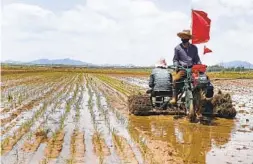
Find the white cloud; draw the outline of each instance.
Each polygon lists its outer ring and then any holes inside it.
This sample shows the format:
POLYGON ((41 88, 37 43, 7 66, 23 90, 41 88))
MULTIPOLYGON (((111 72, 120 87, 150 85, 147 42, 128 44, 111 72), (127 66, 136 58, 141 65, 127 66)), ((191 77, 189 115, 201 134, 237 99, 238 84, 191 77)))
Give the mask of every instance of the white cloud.
POLYGON ((126 0, 121 3, 115 0, 106 1, 88 0, 86 6, 77 6, 70 10, 58 13, 44 9, 38 6, 18 3, 11 4, 4 6, 3 19, 4 17, 3 31, 4 29, 3 45, 4 59, 27 60, 32 60, 39 57, 50 58, 55 58, 70 57, 96 63, 117 63, 152 64, 162 56, 168 56, 171 52, 170 59, 172 55, 173 48, 177 43, 176 32, 188 26, 188 18, 184 13, 178 12, 165 12, 158 9, 154 3, 147 1, 131 1, 126 0))
POLYGON ((29 27, 39 27, 48 26, 47 24, 49 23, 50 19, 50 18, 54 16, 54 13, 50 11, 43 9, 38 6, 22 4, 22 3, 16 3, 4 6, 3 11, 3 25, 8 27, 15 28, 24 28, 24 31, 27 27, 29 30, 29 27))
MULTIPOLYGON (((49 10, 36 5, 21 3, 11 3, 3 6, 3 21, 2 25, 3 33, 2 37, 3 60, 9 59, 27 61, 39 58, 62 58, 69 57, 95 63, 112 63, 127 64, 129 63, 142 65, 155 63, 162 55, 171 63, 174 47, 178 44, 179 40, 176 35, 177 32, 189 27, 189 18, 188 11, 175 10, 168 10, 168 11, 160 9, 155 2, 144 0, 87 0, 86 5, 77 5, 68 10, 58 11, 49 10)), ((193 7, 197 9, 202 9, 208 12, 209 16, 212 20, 211 41, 207 44, 215 53, 200 57, 206 64, 213 64, 222 61, 226 61, 239 59, 246 60, 253 62, 252 57, 247 55, 253 51, 252 46, 253 23, 243 18, 252 14, 252 1, 248 1, 243 5, 235 1, 228 1, 222 0, 222 4, 217 0, 208 1, 198 0, 194 0, 193 7), (229 24, 227 28, 221 24, 226 22, 229 24), (238 21, 231 21, 234 15, 238 21), (239 11, 234 12, 235 8, 239 11)), ((199 51, 201 54, 203 50, 203 45, 201 45, 199 51)))
MULTIPOLYGON (((203 10, 207 12, 212 21, 211 24, 211 31, 210 35, 211 37, 210 41, 206 45, 213 50, 213 53, 201 57, 204 62, 208 64, 212 64, 222 62, 234 60, 241 60, 248 61, 253 63, 253 56, 249 53, 253 51, 252 43, 253 45, 253 22, 252 18, 253 2, 252 0, 239 1, 235 0, 214 0, 210 1, 200 0, 194 0, 193 3, 194 8, 199 10, 203 10)), ((203 45, 199 46, 202 54, 203 52, 203 45)))
POLYGON ((235 0, 221 0, 219 1, 225 5, 225 6, 235 8, 251 9, 252 9, 253 5, 253 1, 251 0, 245 0, 241 1, 235 0))

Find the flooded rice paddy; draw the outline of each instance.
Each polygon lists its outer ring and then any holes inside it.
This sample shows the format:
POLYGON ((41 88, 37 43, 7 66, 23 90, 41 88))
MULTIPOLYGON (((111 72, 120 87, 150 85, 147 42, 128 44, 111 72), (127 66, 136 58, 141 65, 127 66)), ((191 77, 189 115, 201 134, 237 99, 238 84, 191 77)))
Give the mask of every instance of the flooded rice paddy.
POLYGON ((232 94, 234 105, 238 113, 235 119, 225 119, 215 118, 210 125, 204 125, 188 122, 185 118, 175 119, 171 116, 150 116, 140 117, 129 115, 127 111, 127 95, 122 88, 129 88, 134 85, 143 89, 147 88, 147 77, 112 77, 116 81, 111 82, 94 74, 92 75, 81 73, 62 73, 52 72, 39 75, 27 73, 17 75, 7 74, 3 76, 1 83, 1 160, 2 164, 27 163, 48 163, 52 164, 71 163, 109 163, 138 163, 142 164, 155 163, 234 163, 253 164, 253 80, 221 80, 212 82, 216 88, 232 94))

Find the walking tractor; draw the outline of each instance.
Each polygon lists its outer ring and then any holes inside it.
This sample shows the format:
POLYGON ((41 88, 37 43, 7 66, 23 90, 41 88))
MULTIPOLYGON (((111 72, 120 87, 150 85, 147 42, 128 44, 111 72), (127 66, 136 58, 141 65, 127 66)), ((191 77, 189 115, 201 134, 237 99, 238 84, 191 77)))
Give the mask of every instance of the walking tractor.
MULTIPOLYGON (((228 118, 232 118, 236 116, 236 112, 232 105, 232 101, 229 94, 222 94, 220 90, 217 95, 214 95, 214 88, 210 81, 209 77, 206 74, 206 65, 199 64, 191 67, 192 68, 187 68, 179 66, 177 68, 174 66, 168 66, 168 69, 173 70, 175 73, 184 72, 184 75, 180 79, 175 81, 171 80, 170 83, 170 88, 167 90, 160 90, 158 91, 148 90, 145 95, 138 95, 130 96, 128 104, 130 113, 136 115, 156 115, 161 114, 184 115, 188 116, 189 120, 192 122, 196 120, 200 120, 211 117, 216 116, 228 118), (172 92, 173 88, 177 90, 177 100, 178 100, 176 104, 171 104, 170 101, 172 98, 172 92)), ((170 76, 173 77, 173 75, 170 76)))

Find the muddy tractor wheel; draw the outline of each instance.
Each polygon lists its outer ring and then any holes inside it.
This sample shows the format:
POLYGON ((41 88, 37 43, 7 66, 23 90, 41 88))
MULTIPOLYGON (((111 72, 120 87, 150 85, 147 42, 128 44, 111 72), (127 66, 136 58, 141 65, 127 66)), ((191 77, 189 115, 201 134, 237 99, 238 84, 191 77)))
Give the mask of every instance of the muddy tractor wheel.
POLYGON ((189 118, 190 122, 194 122, 196 118, 194 107, 193 103, 190 103, 189 110, 189 118))
POLYGON ((139 116, 142 115, 147 115, 153 108, 151 103, 150 96, 148 95, 132 95, 134 96, 129 96, 128 99, 128 106, 129 112, 130 114, 139 115, 139 116))
POLYGON ((190 122, 194 122, 196 117, 195 109, 194 104, 193 95, 192 91, 188 90, 187 92, 186 90, 186 98, 185 96, 186 100, 186 108, 188 112, 188 118, 190 122))

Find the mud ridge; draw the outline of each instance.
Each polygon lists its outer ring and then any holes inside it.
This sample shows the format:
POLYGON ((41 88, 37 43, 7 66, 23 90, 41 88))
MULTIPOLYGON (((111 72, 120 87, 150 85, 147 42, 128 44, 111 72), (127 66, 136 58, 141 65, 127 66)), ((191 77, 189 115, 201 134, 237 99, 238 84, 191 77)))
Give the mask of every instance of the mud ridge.
POLYGON ((125 138, 114 133, 113 136, 113 142, 115 146, 117 154, 118 154, 122 162, 123 161, 125 163, 134 164, 138 164, 138 162, 134 154, 130 145, 128 144, 126 139, 125 138))
POLYGON ((34 152, 38 149, 39 145, 47 140, 47 132, 42 129, 39 128, 31 138, 31 141, 26 141, 23 146, 22 150, 26 152, 34 152))
POLYGON ((103 139, 101 134, 99 132, 95 132, 92 137, 93 147, 94 152, 98 157, 103 158, 106 156, 109 156, 110 154, 109 148, 107 146, 104 139, 103 139))
POLYGON ((79 131, 80 130, 75 129, 73 134, 71 138, 71 151, 70 149, 71 155, 71 163, 75 163, 76 164, 81 163, 79 164, 84 163, 84 157, 86 149, 85 146, 84 141, 85 143, 84 138, 84 133, 79 131))
POLYGON ((56 131, 55 135, 50 138, 47 144, 47 147, 45 149, 44 154, 45 152, 45 157, 50 158, 57 158, 59 155, 62 149, 62 145, 64 140, 64 131, 62 130, 57 132, 56 131))

